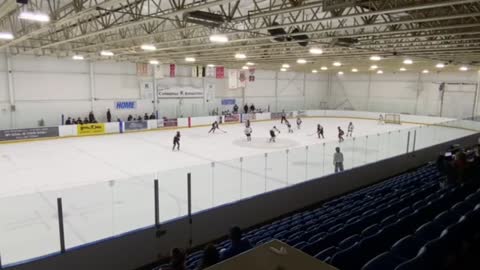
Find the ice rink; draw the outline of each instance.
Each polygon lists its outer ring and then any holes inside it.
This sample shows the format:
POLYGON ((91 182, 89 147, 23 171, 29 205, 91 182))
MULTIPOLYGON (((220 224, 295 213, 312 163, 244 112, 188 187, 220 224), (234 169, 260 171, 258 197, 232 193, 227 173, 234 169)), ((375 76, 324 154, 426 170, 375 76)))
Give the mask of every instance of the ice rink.
MULTIPOLYGON (((0 196, 0 252, 4 264, 39 256, 59 251, 58 226, 56 202, 57 197, 62 197, 65 222, 66 246, 69 248, 143 227, 152 225, 154 221, 153 180, 158 178, 160 193, 160 217, 162 222, 186 214, 187 195, 186 173, 192 173, 192 189, 193 209, 197 211, 290 185, 333 172, 332 158, 335 147, 340 146, 345 157, 345 169, 404 153, 407 149, 408 131, 418 130, 415 145, 417 149, 450 139, 471 134, 469 130, 424 126, 411 124, 393 125, 378 125, 378 121, 340 118, 305 118, 299 131, 291 119, 295 133, 289 134, 285 125, 281 125, 279 121, 252 122, 253 140, 248 144, 243 132, 244 124, 221 125, 222 130, 208 135, 209 127, 181 129, 181 151, 172 153, 172 141, 176 130, 160 130, 100 136, 59 139, 0 145, 0 168, 2 172, 0 196), (341 126, 346 132, 349 121, 354 123, 354 138, 348 138, 339 145, 337 139, 337 126, 341 126), (276 143, 268 143, 269 131, 275 125, 281 130, 276 143), (318 122, 324 126, 326 139, 318 139, 315 133, 318 122)), ((413 148, 412 139, 408 145, 413 148)))

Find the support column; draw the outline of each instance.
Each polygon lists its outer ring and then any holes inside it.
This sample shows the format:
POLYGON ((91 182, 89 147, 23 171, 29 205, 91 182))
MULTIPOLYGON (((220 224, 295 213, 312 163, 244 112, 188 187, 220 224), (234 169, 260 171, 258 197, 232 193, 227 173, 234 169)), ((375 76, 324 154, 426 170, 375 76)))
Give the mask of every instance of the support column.
POLYGON ((367 99, 366 110, 369 111, 370 98, 371 94, 371 79, 372 73, 370 72, 368 72, 368 82, 367 95, 367 99))
POLYGON ((5 54, 7 68, 8 88, 9 98, 10 122, 10 127, 15 129, 16 125, 16 112, 15 97, 15 93, 13 79, 13 71, 11 55, 9 53, 7 48, 7 52, 5 54))
POLYGON ((275 112, 276 112, 280 111, 278 109, 278 73, 279 72, 275 71, 275 112))
MULTIPOLYGON (((155 115, 156 115, 157 109, 158 100, 157 91, 157 83, 155 71, 155 66, 153 65, 151 65, 152 69, 152 84, 153 90, 152 88, 153 102, 153 110, 155 115)), ((142 99, 141 95, 140 98, 141 99, 142 99)), ((160 70, 163 71, 163 69, 160 70)))
POLYGON ((89 64, 89 72, 90 90, 91 108, 92 112, 94 110, 95 96, 95 80, 94 67, 94 63, 90 61, 89 64))
POLYGON ((480 115, 479 107, 478 104, 479 96, 480 88, 479 90, 480 84, 480 71, 478 71, 477 74, 477 81, 475 93, 474 106, 474 111, 473 115, 474 117, 480 115))
POLYGON ((306 72, 304 72, 303 75, 303 94, 304 100, 303 109, 306 110, 306 72))
POLYGON ((414 115, 417 115, 418 107, 418 102, 420 94, 421 77, 421 73, 420 72, 418 73, 417 86, 416 98, 415 102, 414 115))

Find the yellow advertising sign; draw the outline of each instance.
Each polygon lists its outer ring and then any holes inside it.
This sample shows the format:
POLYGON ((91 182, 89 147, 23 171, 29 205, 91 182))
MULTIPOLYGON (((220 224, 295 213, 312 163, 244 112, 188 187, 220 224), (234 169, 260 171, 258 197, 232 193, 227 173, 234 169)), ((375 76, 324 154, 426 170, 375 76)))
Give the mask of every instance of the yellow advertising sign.
POLYGON ((105 125, 102 123, 98 123, 94 124, 87 124, 77 125, 77 133, 79 136, 86 135, 104 134, 105 132, 105 125))

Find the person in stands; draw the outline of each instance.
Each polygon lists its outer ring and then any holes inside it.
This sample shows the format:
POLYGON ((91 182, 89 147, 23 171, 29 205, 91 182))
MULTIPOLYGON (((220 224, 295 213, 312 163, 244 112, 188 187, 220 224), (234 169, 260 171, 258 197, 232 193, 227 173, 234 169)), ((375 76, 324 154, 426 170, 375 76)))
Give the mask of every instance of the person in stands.
POLYGON ((252 248, 252 247, 249 241, 247 240, 242 239, 242 233, 241 229, 237 226, 235 226, 230 229, 229 235, 231 243, 230 247, 222 252, 221 259, 224 260, 235 256, 248 250, 252 248))
POLYGON ((90 111, 88 118, 88 122, 93 123, 95 121, 95 117, 93 113, 93 111, 90 111))
POLYGON ((65 123, 65 125, 71 125, 72 123, 71 117, 68 117, 65 123))
POLYGON ((178 248, 173 248, 171 252, 171 260, 169 264, 167 266, 159 268, 159 270, 184 270, 186 269, 185 262, 185 253, 181 250, 178 248))
POLYGON ((150 120, 156 119, 155 114, 152 112, 150 116, 150 120))
POLYGON ((77 124, 81 124, 79 125, 83 124, 83 123, 80 117, 78 117, 77 122, 76 120, 77 124))
POLYGON ((89 120, 86 116, 83 121, 83 124, 87 124, 91 122, 89 120))
POLYGON ((133 116, 131 115, 129 115, 127 119, 127 121, 132 121, 133 120, 133 116))
POLYGON ((148 120, 149 118, 148 114, 146 112, 144 115, 144 119, 143 117, 144 120, 148 120))
POLYGON ((236 113, 234 114, 238 113, 238 110, 239 108, 237 104, 235 104, 233 108, 233 113, 236 113))
POLYGON ((202 270, 207 268, 216 264, 220 261, 220 257, 219 253, 217 249, 214 245, 210 244, 205 247, 205 248, 203 252, 202 260, 200 262, 197 268, 197 270, 202 270))
POLYGON ((111 122, 111 120, 112 116, 109 108, 108 107, 106 115, 107 119, 107 122, 111 122))
POLYGON ((245 114, 248 113, 248 108, 249 110, 248 104, 245 104, 244 107, 244 112, 245 114))
POLYGON ((250 112, 253 113, 254 113, 256 108, 255 107, 253 103, 252 103, 250 107, 250 112))

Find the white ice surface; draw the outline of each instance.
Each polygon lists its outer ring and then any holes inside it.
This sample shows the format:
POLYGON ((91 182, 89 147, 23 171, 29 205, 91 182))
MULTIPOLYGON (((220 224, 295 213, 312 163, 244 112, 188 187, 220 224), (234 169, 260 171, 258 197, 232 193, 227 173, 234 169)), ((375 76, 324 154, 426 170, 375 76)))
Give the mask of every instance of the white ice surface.
POLYGON ((338 144, 336 127, 341 126, 346 132, 349 121, 355 124, 354 140, 348 139, 340 145, 345 156, 345 169, 406 152, 408 130, 417 127, 416 150, 440 141, 470 134, 467 130, 408 125, 378 125, 376 121, 333 118, 305 119, 301 130, 297 130, 293 119, 294 133, 289 135, 285 126, 273 121, 252 123, 254 140, 248 144, 243 133, 244 124, 224 125, 214 134, 208 134, 209 127, 179 129, 182 135, 180 152, 171 152, 172 142, 176 130, 163 130, 102 136, 72 138, 0 145, 1 186, 0 191, 0 252, 4 264, 59 251, 58 223, 56 212, 56 198, 62 196, 65 221, 66 244, 68 248, 153 224, 154 218, 153 195, 153 179, 158 178, 160 189, 160 219, 164 221, 186 214, 186 173, 192 172, 193 209, 197 211, 324 175, 333 172, 332 159, 333 151, 338 144), (269 131, 274 124, 281 130, 276 143, 268 143, 269 131), (326 139, 320 140, 314 135, 317 123, 321 123, 325 128, 326 139))

